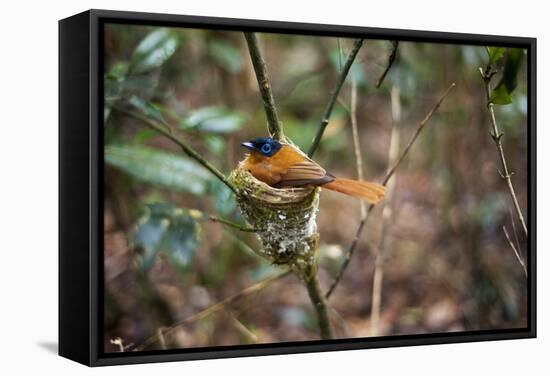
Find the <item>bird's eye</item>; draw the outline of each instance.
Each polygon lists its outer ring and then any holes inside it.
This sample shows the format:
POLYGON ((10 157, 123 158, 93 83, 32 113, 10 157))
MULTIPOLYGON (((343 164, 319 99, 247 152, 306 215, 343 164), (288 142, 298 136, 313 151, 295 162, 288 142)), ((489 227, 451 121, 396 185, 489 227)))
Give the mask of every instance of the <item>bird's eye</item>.
POLYGON ((267 154, 269 154, 270 153, 272 149, 271 145, 266 143, 267 144, 262 145, 261 149, 262 153, 267 154))

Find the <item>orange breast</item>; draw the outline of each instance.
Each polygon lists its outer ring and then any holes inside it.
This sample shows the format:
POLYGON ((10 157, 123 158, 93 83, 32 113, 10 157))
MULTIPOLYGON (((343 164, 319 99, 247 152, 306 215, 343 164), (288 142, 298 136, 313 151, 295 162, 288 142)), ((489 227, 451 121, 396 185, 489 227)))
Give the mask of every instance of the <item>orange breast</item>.
POLYGON ((281 181, 281 177, 286 174, 289 167, 304 160, 304 156, 297 151, 291 146, 287 145, 283 145, 279 151, 274 155, 270 157, 267 157, 260 153, 253 150, 242 163, 242 166, 248 171, 257 179, 271 186, 275 186, 281 181))

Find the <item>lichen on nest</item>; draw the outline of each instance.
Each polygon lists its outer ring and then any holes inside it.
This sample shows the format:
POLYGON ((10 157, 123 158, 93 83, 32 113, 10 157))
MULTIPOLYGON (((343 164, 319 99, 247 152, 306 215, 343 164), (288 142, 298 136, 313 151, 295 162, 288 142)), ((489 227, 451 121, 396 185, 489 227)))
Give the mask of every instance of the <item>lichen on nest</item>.
POLYGON ((318 247, 319 236, 317 232, 316 219, 319 201, 319 188, 315 187, 295 188, 274 188, 258 180, 240 166, 231 173, 229 180, 237 190, 237 202, 240 210, 247 222, 254 228, 262 244, 262 249, 257 251, 262 256, 274 263, 288 266, 303 278, 309 278, 315 269, 315 253, 318 247))

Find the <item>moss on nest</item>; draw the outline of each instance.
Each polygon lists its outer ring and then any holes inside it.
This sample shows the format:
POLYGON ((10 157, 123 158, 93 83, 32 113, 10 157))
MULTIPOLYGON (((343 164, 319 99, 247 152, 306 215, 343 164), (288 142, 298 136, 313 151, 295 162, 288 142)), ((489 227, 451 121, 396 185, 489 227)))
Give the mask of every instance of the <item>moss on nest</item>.
POLYGON ((319 188, 315 187, 299 188, 286 188, 282 189, 274 188, 256 179, 246 170, 240 166, 231 173, 229 180, 237 190, 237 202, 241 212, 250 225, 257 230, 256 232, 262 244, 262 249, 257 252, 275 264, 287 265, 305 280, 311 276, 315 268, 315 253, 318 247, 319 236, 317 232, 316 219, 319 201, 319 188))

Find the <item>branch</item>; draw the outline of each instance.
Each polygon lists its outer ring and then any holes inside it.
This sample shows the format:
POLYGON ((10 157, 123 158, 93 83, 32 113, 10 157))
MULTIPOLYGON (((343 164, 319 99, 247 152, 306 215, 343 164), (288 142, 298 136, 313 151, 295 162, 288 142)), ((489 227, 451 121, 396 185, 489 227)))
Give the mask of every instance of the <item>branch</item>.
POLYGON ((522 225, 525 235, 528 236, 528 230, 520 207, 517 198, 512 182, 511 178, 513 174, 509 171, 504 152, 503 146, 501 140, 504 134, 499 131, 495 116, 494 105, 491 100, 492 90, 490 83, 494 73, 489 65, 484 73, 483 68, 479 68, 480 73, 485 84, 485 88, 487 101, 487 107, 489 111, 492 128, 491 135, 498 152, 502 168, 502 172, 499 171, 501 177, 505 180, 513 202, 515 210, 522 225))
MULTIPOLYGON (((363 181, 363 175, 362 158, 359 140, 357 125, 356 106, 357 108, 357 89, 355 80, 352 80, 350 111, 350 117, 352 128, 352 133, 354 145, 354 151, 355 155, 358 180, 363 181)), ((361 233, 367 217, 367 211, 365 202, 361 199, 359 199, 360 203, 360 222, 358 230, 352 244, 353 249, 354 249, 361 233)), ((343 270, 347 268, 347 264, 344 268, 340 270, 337 276, 329 288, 325 296, 328 299, 338 284, 343 274, 343 270)), ((349 263, 351 257, 347 257, 344 262, 344 264, 349 263)))
POLYGON ((336 85, 331 93, 330 98, 325 110, 312 144, 308 152, 308 156, 312 157, 318 147, 323 134, 328 124, 334 105, 337 100, 340 91, 345 81, 349 71, 363 43, 363 39, 357 39, 355 42, 343 68, 340 73, 336 85))
POLYGON ((250 55, 253 65, 258 83, 260 92, 263 102, 268 124, 268 131, 273 138, 279 141, 284 140, 284 133, 278 119, 277 112, 268 77, 266 66, 261 54, 256 36, 253 32, 244 32, 250 55))
POLYGON ((164 335, 164 329, 163 327, 159 327, 157 330, 157 333, 158 341, 160 345, 161 349, 166 350, 167 348, 167 346, 166 341, 164 335))
POLYGON ((383 185, 386 185, 389 180, 399 166, 405 158, 414 143, 424 127, 428 122, 436 111, 437 111, 441 104, 447 96, 456 85, 455 83, 452 83, 447 89, 432 109, 428 113, 418 126, 415 132, 398 159, 393 166, 387 173, 383 181, 383 185))
POLYGON ((230 312, 229 314, 232 324, 242 337, 244 337, 246 343, 258 343, 258 339, 257 335, 237 318, 234 313, 230 312))
POLYGON ((316 311, 321 339, 332 339, 334 338, 329 318, 328 318, 326 301, 322 294, 317 275, 314 271, 309 278, 304 281, 306 285, 311 301, 316 311))
POLYGON ((265 261, 265 258, 263 257, 249 245, 239 237, 237 236, 232 232, 226 229, 224 229, 226 234, 230 237, 232 241, 234 241, 237 247, 244 252, 262 261, 265 261))
POLYGON ((380 77, 377 82, 376 87, 377 88, 379 88, 383 82, 386 76, 393 64, 395 60, 397 55, 397 51, 399 43, 400 42, 396 40, 391 42, 393 46, 393 47, 388 59, 388 63, 385 69, 380 77))
MULTIPOLYGON (((250 55, 256 75, 268 122, 268 130, 272 137, 278 141, 285 140, 283 130, 278 120, 276 108, 269 81, 267 74, 266 66, 261 54, 255 34, 250 32, 244 32, 250 55)), ((333 337, 331 328, 327 313, 326 304, 321 292, 315 269, 313 268, 309 276, 304 279, 311 301, 316 311, 319 325, 320 335, 322 339, 329 339, 333 337)), ((336 99, 334 97, 327 116, 328 117, 336 99)), ((343 81, 338 88, 338 92, 342 85, 343 81)))
POLYGON ((350 262, 360 237, 369 214, 374 206, 372 204, 368 206, 367 214, 360 222, 358 228, 346 255, 346 257, 337 274, 331 285, 325 295, 326 299, 330 298, 332 294, 342 278, 344 273, 348 266, 350 262))
MULTIPOLYGON (((382 234, 376 251, 375 262, 375 267, 372 286, 372 298, 370 326, 370 336, 376 336, 379 334, 379 327, 381 307, 381 303, 384 269, 384 252, 386 252, 388 239, 389 225, 393 217, 392 199, 395 188, 395 176, 388 180, 386 191, 386 198, 384 204, 382 215, 382 234)), ((398 157, 400 133, 399 131, 401 119, 401 107, 399 89, 394 86, 391 90, 391 103, 393 124, 388 155, 388 165, 394 164, 398 157)))
MULTIPOLYGON (((414 134, 396 162, 388 171, 382 183, 385 186, 408 154, 411 148, 421 131, 431 118, 435 112, 440 106, 443 101, 450 92, 457 84, 452 83, 435 105, 428 113, 424 119, 420 122, 414 134)), ((360 222, 354 238, 346 255, 346 257, 338 273, 325 296, 329 298, 340 281, 351 260, 352 257, 359 240, 368 216, 374 208, 374 204, 370 204, 367 210, 367 216, 360 222)))
POLYGON ((220 223, 244 232, 257 232, 258 230, 259 229, 252 228, 245 225, 241 225, 223 218, 218 217, 211 215, 207 215, 207 218, 212 221, 220 223))
POLYGON ((165 129, 161 126, 151 119, 139 113, 119 107, 114 107, 114 109, 130 117, 132 117, 141 121, 150 128, 165 136, 175 143, 190 157, 194 159, 208 170, 228 187, 233 193, 237 193, 236 189, 219 170, 205 159, 197 152, 181 140, 172 134, 171 131, 165 129))
POLYGON ((528 274, 526 266, 520 255, 518 251, 511 240, 505 226, 503 226, 503 231, 507 240, 515 255, 523 270, 526 279, 528 276, 528 274))
POLYGON ((518 235, 513 214, 511 209, 509 207, 509 214, 511 219, 512 227, 514 235, 515 243, 520 254, 522 254, 521 246, 519 242, 518 235))
MULTIPOLYGON (((165 336, 170 334, 181 326, 203 319, 208 316, 223 310, 226 306, 230 306, 234 304, 238 301, 255 293, 261 290, 269 285, 273 282, 283 278, 290 274, 290 270, 282 273, 269 277, 213 305, 169 327, 163 329, 163 335, 165 336)), ((155 343, 159 340, 157 333, 155 333, 140 344, 135 346, 131 351, 142 351, 149 346, 155 343)))
POLYGON ((241 231, 248 232, 257 232, 258 230, 250 227, 233 222, 227 219, 208 214, 196 209, 190 209, 189 212, 192 217, 197 220, 209 220, 213 222, 217 222, 223 224, 241 231))
POLYGON ((123 342, 123 340, 119 337, 117 337, 113 339, 110 339, 110 343, 118 347, 120 353, 121 352, 125 352, 126 347, 123 342))
MULTIPOLYGON (((351 91, 350 116, 350 120, 352 128, 352 132, 354 147, 354 152, 356 161, 356 165, 357 175, 359 182, 364 180, 363 172, 363 168, 362 157, 359 139, 357 121, 357 85, 356 80, 352 79, 351 91)), ((360 205, 361 215, 360 220, 363 220, 366 216, 366 205, 363 199, 359 199, 360 205)))

